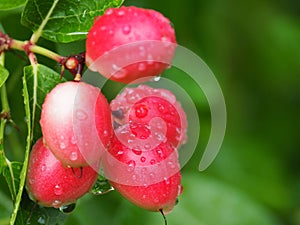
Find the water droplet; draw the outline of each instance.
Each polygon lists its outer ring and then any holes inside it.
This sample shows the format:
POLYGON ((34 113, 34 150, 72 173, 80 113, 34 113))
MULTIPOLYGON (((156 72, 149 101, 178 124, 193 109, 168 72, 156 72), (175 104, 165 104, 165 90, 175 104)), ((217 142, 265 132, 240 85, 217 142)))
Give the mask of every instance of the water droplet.
POLYGON ((153 203, 159 203, 159 199, 157 198, 156 197, 153 201, 155 202, 153 203))
POLYGON ((170 180, 166 177, 164 177, 164 181, 166 185, 169 185, 170 184, 170 180))
POLYGON ((141 162, 145 162, 146 160, 146 158, 144 157, 142 157, 140 158, 141 162))
POLYGON ((76 137, 74 136, 72 136, 71 141, 72 144, 76 144, 77 142, 76 137))
POLYGON ((66 214, 73 212, 76 206, 76 205, 74 202, 73 204, 65 205, 61 206, 59 209, 60 211, 66 214))
POLYGON ((62 195, 63 194, 63 190, 61 186, 60 185, 56 185, 54 188, 54 194, 58 196, 62 195))
POLYGON ((149 175, 149 177, 153 179, 155 176, 155 175, 152 171, 149 175))
POLYGON ((125 11, 121 10, 120 11, 119 10, 117 14, 119 15, 117 16, 121 16, 125 15, 125 11))
POLYGON ((141 150, 137 147, 135 148, 134 149, 133 147, 132 152, 137 155, 141 155, 142 154, 142 150, 141 150))
POLYGON ((97 32, 95 30, 92 34, 93 36, 97 36, 97 32))
POLYGON ((38 223, 39 224, 43 224, 41 225, 46 224, 46 220, 45 216, 40 216, 37 221, 38 223))
POLYGON ((125 153, 121 150, 120 149, 117 153, 118 156, 123 155, 125 153))
POLYGON ((87 112, 82 111, 84 110, 78 109, 76 112, 76 118, 79 120, 86 120, 88 116, 86 113, 87 112))
POLYGON ((148 65, 150 65, 154 64, 153 57, 150 53, 149 55, 148 53, 147 60, 148 65))
POLYGON ((98 179, 95 184, 90 191, 91 194, 96 195, 102 195, 107 193, 115 189, 110 185, 110 184, 107 179, 103 179, 99 178, 102 176, 99 176, 98 179))
POLYGON ((60 137, 61 140, 64 140, 65 138, 62 134, 60 137))
POLYGON ((170 161, 167 163, 170 168, 173 169, 176 167, 174 163, 171 161, 170 161))
POLYGON ((155 159, 151 159, 150 162, 151 165, 153 165, 157 162, 156 161, 155 159))
POLYGON ((105 26, 101 26, 100 29, 102 31, 104 31, 108 28, 105 26))
POLYGON ((53 207, 55 208, 59 208, 61 204, 61 201, 59 200, 54 200, 52 204, 53 207))
POLYGON ((70 156, 70 160, 73 161, 77 160, 78 159, 78 155, 77 152, 72 152, 70 156))
POLYGON ((159 102, 158 109, 161 113, 165 113, 166 110, 164 105, 160 103, 159 102))
POLYGON ((42 164, 41 167, 41 171, 44 172, 46 171, 47 167, 45 164, 42 164))
POLYGON ((104 130, 103 133, 104 136, 107 136, 108 134, 108 130, 104 130))
POLYGON ((148 198, 146 197, 148 196, 144 194, 142 197, 144 199, 148 198))
POLYGON ((132 180, 134 180, 134 182, 137 178, 137 177, 134 173, 132 176, 132 180))
POLYGON ((66 147, 66 144, 63 142, 60 143, 60 147, 63 151, 66 147))
POLYGON ((153 81, 156 82, 160 81, 161 77, 162 76, 157 76, 153 78, 153 81))
POLYGON ((135 168, 136 164, 134 160, 130 160, 128 163, 128 172, 133 172, 135 168))
POLYGON ((113 14, 113 9, 111 7, 110 9, 106 10, 105 15, 109 15, 113 14))
POLYGON ((148 110, 146 105, 143 105, 141 104, 135 107, 135 113, 136 117, 141 118, 143 118, 147 116, 148 114, 148 110))
POLYGON ((145 63, 139 63, 138 66, 138 70, 141 72, 146 70, 146 66, 145 63))
POLYGON ((111 35, 115 34, 114 33, 114 30, 111 29, 107 32, 111 35))
POLYGON ((131 26, 129 25, 125 25, 122 30, 123 32, 123 34, 128 35, 131 31, 131 26))
POLYGON ((164 36, 164 37, 161 38, 161 40, 163 43, 164 47, 169 48, 172 44, 172 43, 169 38, 164 36))
POLYGON ((158 155, 159 155, 162 159, 164 155, 162 150, 161 149, 157 149, 156 151, 158 155))

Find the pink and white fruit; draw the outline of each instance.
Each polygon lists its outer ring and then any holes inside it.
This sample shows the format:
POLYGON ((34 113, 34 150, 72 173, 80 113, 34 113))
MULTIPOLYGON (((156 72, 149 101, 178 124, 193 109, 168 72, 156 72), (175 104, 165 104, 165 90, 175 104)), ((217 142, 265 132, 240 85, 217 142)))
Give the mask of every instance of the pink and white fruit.
POLYGON ((91 167, 73 168, 66 168, 61 163, 43 143, 42 139, 39 139, 33 147, 30 156, 26 184, 27 191, 31 199, 41 205, 48 207, 53 207, 58 208, 64 205, 75 203, 77 199, 81 197, 91 189, 96 181, 99 174, 91 167))
POLYGON ((110 141, 112 134, 111 114, 108 103, 105 97, 98 88, 86 83, 69 81, 58 85, 48 93, 42 107, 41 118, 40 122, 43 135, 44 141, 47 146, 58 159, 62 162, 64 166, 79 167, 85 166, 92 164, 100 158, 110 141))
POLYGON ((103 15, 96 18, 93 25, 89 31, 86 43, 86 63, 91 70, 96 71, 108 78, 120 82, 127 83, 135 81, 136 79, 160 75, 170 65, 173 58, 176 46, 176 39, 174 30, 171 25, 169 20, 160 13, 154 10, 139 8, 132 6, 126 7, 124 6, 120 8, 109 8, 103 15))

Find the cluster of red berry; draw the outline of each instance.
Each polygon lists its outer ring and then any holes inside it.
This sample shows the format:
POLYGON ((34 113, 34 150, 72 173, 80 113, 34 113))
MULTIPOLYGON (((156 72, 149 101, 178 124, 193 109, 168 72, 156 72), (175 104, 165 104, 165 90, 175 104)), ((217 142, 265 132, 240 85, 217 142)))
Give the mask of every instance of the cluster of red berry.
MULTIPOLYGON (((127 88, 109 104, 99 88, 83 82, 68 81, 57 85, 46 97, 42 109, 40 124, 42 129, 43 137, 36 142, 31 152, 26 185, 29 194, 33 200, 44 206, 56 208, 73 203, 91 189, 97 180, 99 170, 103 170, 105 176, 116 190, 133 203, 148 210, 168 212, 172 210, 176 202, 178 195, 182 192, 180 168, 178 160, 178 148, 187 141, 186 135, 187 123, 185 113, 173 94, 169 91, 164 89, 156 89, 143 85, 133 88, 127 88)), ((141 78, 157 76, 170 65, 175 49, 175 33, 168 20, 157 11, 133 7, 110 8, 101 16, 97 17, 88 35, 86 43, 86 62, 88 67, 115 81, 126 83, 135 82, 141 78)))

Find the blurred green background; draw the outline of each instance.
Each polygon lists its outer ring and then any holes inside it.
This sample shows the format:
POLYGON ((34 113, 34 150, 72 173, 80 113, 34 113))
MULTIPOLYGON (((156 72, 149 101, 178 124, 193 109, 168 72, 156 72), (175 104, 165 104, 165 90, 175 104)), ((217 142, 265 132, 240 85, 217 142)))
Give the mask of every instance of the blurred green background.
MULTIPOLYGON (((222 88, 226 102, 228 115, 226 136, 220 152, 211 166, 203 172, 198 172, 198 165, 209 136, 210 115, 208 106, 199 90, 188 88, 193 86, 176 71, 167 71, 165 75, 183 85, 195 101, 201 121, 201 134, 195 154, 182 171, 184 190, 174 211, 168 217, 169 225, 180 225, 184 224, 195 225, 300 225, 300 156, 299 152, 300 102, 300 1, 292 0, 254 0, 250 1, 228 0, 195 0, 175 1, 127 0, 124 4, 151 8, 160 11, 171 20, 176 30, 178 43, 190 49, 203 59, 213 71, 222 88), (173 77, 178 73, 178 77, 173 77)), ((78 202, 76 210, 70 216, 67 222, 68 225, 99 224, 123 225, 141 223, 146 225, 163 224, 161 214, 146 212, 125 201, 116 191, 103 196, 95 196, 87 195, 78 202)), ((7 53, 8 67, 12 74, 7 82, 13 117, 21 130, 25 130, 22 95, 21 90, 21 69, 27 62, 19 63, 19 59, 15 54, 7 53)), ((19 24, 20 15, 17 13, 9 16, 0 15, 0 19, 5 29, 12 37, 20 39, 29 39, 31 32, 19 24)), ((22 160, 25 133, 18 133, 8 126, 6 146, 9 157, 22 160)), ((66 55, 84 50, 84 42, 62 45, 57 45, 41 39, 40 44, 66 55)), ((43 58, 40 61, 59 69, 54 63, 43 58)), ((104 92, 112 99, 113 94, 105 89, 104 92)), ((0 199, 6 201, 7 197, 0 193, 0 199)), ((1 182, 1 190, 7 188, 1 182)))

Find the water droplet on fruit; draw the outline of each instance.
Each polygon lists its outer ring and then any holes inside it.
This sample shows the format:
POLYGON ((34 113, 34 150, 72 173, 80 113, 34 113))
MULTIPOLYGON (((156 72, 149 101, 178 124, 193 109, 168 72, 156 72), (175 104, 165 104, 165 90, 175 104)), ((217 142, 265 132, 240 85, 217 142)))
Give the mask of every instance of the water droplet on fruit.
POLYGON ((170 184, 170 180, 166 177, 164 177, 164 181, 166 185, 169 185, 170 184))
POLYGON ((131 31, 131 26, 129 25, 125 25, 122 30, 124 35, 128 35, 131 31))
POLYGON ((169 38, 164 36, 164 37, 161 38, 162 43, 163 41, 164 47, 169 48, 172 44, 172 43, 169 38))
POLYGON ((114 30, 111 29, 107 32, 111 35, 115 34, 114 33, 114 30))
POLYGON ((142 72, 146 70, 146 66, 145 63, 139 63, 138 65, 138 69, 141 73, 142 72))
POLYGON ((145 48, 144 46, 139 46, 139 54, 141 57, 141 58, 145 57, 146 53, 145 48))
POLYGON ((111 7, 110 9, 106 10, 105 15, 109 15, 113 14, 113 9, 111 7))
POLYGON ((63 151, 66 147, 66 144, 63 142, 60 143, 60 147, 63 151))
POLYGON ((123 155, 125 153, 121 150, 120 149, 117 153, 118 156, 123 155))
POLYGON ((153 201, 155 202, 153 203, 159 203, 159 199, 157 198, 156 197, 153 201))
POLYGON ((153 57, 151 54, 148 54, 147 57, 147 61, 148 65, 150 65, 154 64, 153 57))
POLYGON ((157 76, 153 78, 153 81, 156 82, 160 81, 161 77, 162 76, 157 76))
POLYGON ((143 105, 139 105, 135 107, 135 113, 136 117, 141 118, 143 118, 147 116, 148 115, 148 111, 147 106, 143 105))
POLYGON ((130 160, 128 163, 128 172, 133 172, 135 168, 136 164, 134 160, 130 160))
POLYGON ((74 211, 74 210, 76 206, 76 204, 75 203, 71 203, 73 204, 65 205, 61 206, 59 209, 60 211, 66 214, 68 214, 74 211))
POLYGON ((167 163, 170 168, 173 169, 176 167, 174 163, 171 161, 170 161, 167 163))
POLYGON ((149 175, 149 177, 153 179, 155 176, 155 175, 152 171, 149 175))
POLYGON ((97 32, 95 30, 92 34, 93 36, 97 36, 97 32))
POLYGON ((59 208, 61 204, 61 201, 59 200, 54 200, 52 204, 53 207, 55 208, 59 208))
POLYGON ((158 155, 162 158, 164 157, 163 151, 161 149, 157 149, 156 151, 158 155))
POLYGON ((158 105, 158 109, 161 113, 165 113, 166 110, 164 105, 160 103, 158 105))
POLYGON ((104 130, 103 133, 104 136, 107 136, 108 134, 108 130, 104 130))
POLYGON ((100 29, 102 31, 104 31, 108 28, 105 26, 101 26, 100 29))
POLYGON ((147 195, 145 194, 141 197, 144 199, 148 198, 147 197, 147 195))
POLYGON ((134 182, 137 178, 137 177, 134 173, 132 176, 132 180, 134 180, 134 182))
POLYGON ((62 195, 63 194, 63 190, 61 186, 60 185, 56 185, 54 188, 54 194, 58 196, 62 195))
POLYGON ((78 155, 77 152, 72 152, 70 156, 70 160, 73 161, 77 160, 78 159, 78 155))
POLYGON ((137 155, 141 155, 142 154, 142 150, 141 150, 137 147, 136 147, 132 149, 132 152, 137 155))
POLYGON ((150 162, 151 165, 153 165, 157 162, 156 161, 155 159, 151 159, 150 162))
POLYGON ((84 110, 78 109, 76 112, 76 118, 79 120, 85 120, 88 118, 88 114, 87 116, 86 112, 82 111, 84 110))
POLYGON ((72 144, 76 144, 77 142, 76 137, 74 136, 72 136, 71 141, 72 144))
POLYGON ((41 167, 41 171, 44 172, 46 171, 47 167, 45 164, 42 164, 41 167))
POLYGON ((125 15, 125 11, 121 10, 120 11, 119 10, 117 14, 119 15, 117 16, 121 16, 125 15))
POLYGON ((146 160, 146 158, 145 157, 141 157, 140 160, 141 162, 145 162, 146 160))

